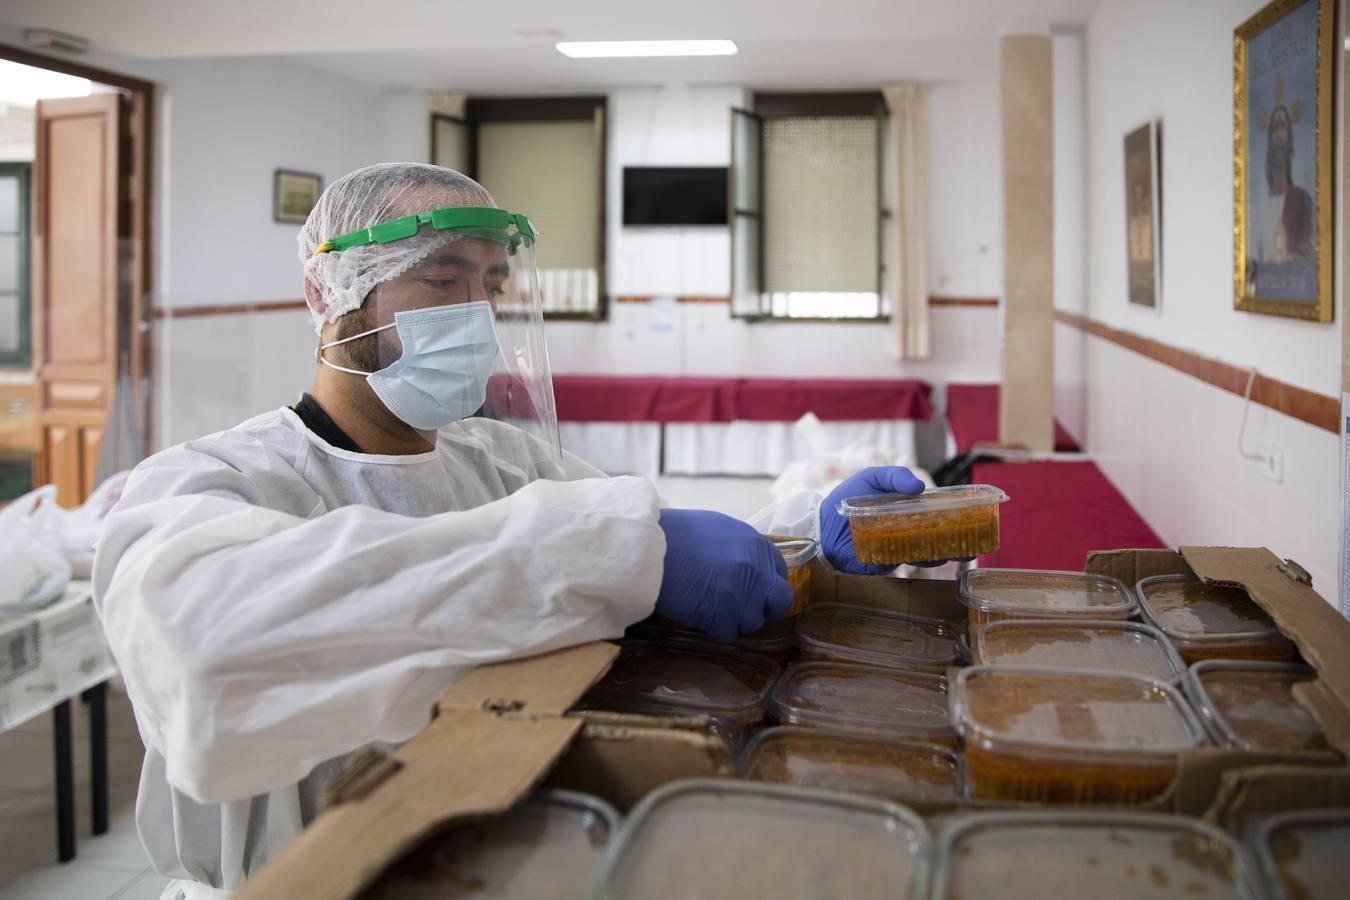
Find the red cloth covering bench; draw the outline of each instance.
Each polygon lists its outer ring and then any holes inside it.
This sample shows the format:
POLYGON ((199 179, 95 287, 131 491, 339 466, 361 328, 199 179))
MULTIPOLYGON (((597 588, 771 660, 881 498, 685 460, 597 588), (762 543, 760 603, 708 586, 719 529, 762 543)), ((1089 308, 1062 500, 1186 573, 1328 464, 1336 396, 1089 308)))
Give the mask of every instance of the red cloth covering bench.
MULTIPOLYGON (((948 384, 946 391, 946 419, 955 442, 957 453, 966 453, 977 443, 994 443, 998 441, 999 416, 999 385, 981 384, 948 384)), ((1080 446, 1057 420, 1054 425, 1055 431, 1055 450, 1059 452, 1079 452, 1080 446)))
POLYGON ((555 398, 560 421, 583 422, 723 422, 732 421, 739 380, 727 378, 689 378, 558 375, 553 377, 555 398))
POLYGON ((1000 549, 979 558, 980 566, 1082 571, 1089 551, 1123 549, 1163 549, 1163 542, 1093 462, 1020 462, 978 463, 973 470, 972 482, 991 484, 1003 489, 1011 499, 1000 507, 1000 549))
POLYGON ((931 387, 924 382, 912 379, 771 379, 557 375, 553 380, 559 420, 574 422, 605 422, 722 423, 736 420, 792 422, 811 411, 824 421, 863 421, 909 419, 928 420, 932 415, 931 387))

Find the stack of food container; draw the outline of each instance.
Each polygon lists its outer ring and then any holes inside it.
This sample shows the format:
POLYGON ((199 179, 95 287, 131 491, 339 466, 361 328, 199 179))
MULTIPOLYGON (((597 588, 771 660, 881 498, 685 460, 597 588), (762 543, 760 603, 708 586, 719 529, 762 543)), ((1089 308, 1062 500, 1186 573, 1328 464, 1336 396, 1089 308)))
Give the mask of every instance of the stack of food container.
MULTIPOLYGON (((1106 576, 1070 572, 974 569, 962 573, 958 586, 965 622, 834 603, 794 604, 794 619, 724 648, 670 624, 646 623, 639 631, 649 642, 626 644, 618 664, 585 701, 595 709, 696 712, 735 720, 748 734, 737 772, 745 782, 676 783, 643 801, 609 848, 592 884, 592 897, 1053 897, 1074 895, 1190 898, 1331 897, 1349 881, 1328 875, 1350 859, 1350 813, 1332 810, 1275 818, 1248 847, 1205 822, 1156 812, 1176 778, 1180 754, 1207 746, 1338 759, 1316 722, 1294 696, 1294 686, 1317 675, 1246 592, 1180 576, 1151 577, 1131 586, 1106 576), (944 816, 933 840, 920 819, 898 803, 944 816)), ((844 501, 859 562, 884 565, 977 555, 997 549, 999 490, 978 485, 927 492, 919 498, 865 497, 844 501)), ((784 552, 815 554, 814 546, 784 552)))

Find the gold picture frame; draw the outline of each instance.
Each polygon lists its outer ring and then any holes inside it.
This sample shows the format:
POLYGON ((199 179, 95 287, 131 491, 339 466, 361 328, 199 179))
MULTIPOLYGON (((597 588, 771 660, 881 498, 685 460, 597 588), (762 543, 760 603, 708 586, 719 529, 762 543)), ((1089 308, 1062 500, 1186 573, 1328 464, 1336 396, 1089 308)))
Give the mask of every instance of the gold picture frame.
POLYGON ((288 224, 304 224, 322 192, 323 186, 322 176, 318 174, 277 168, 274 172, 273 207, 273 222, 288 224))
POLYGON ((1335 55, 1335 0, 1274 0, 1234 30, 1234 306, 1238 310, 1325 322, 1333 319, 1333 159, 1334 155, 1333 70, 1335 55), (1257 130, 1265 134, 1262 141, 1251 140, 1257 130))

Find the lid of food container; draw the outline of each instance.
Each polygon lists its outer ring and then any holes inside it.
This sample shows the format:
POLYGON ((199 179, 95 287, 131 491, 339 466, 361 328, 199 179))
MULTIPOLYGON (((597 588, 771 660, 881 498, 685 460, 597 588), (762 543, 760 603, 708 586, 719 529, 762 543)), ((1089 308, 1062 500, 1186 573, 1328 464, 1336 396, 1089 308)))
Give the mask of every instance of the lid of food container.
POLYGON ((780 900, 828 897, 923 898, 926 892, 931 841, 925 824, 911 811, 899 805, 842 793, 724 779, 676 781, 650 794, 634 810, 598 866, 590 896, 596 898, 697 897, 701 900, 743 900, 747 897, 769 897, 780 900))
POLYGON ((955 662, 957 631, 940 621, 836 603, 812 604, 800 617, 796 629, 800 645, 869 665, 900 666, 911 665, 927 669, 944 668, 955 662))
POLYGON ((1008 495, 1000 489, 991 485, 958 485, 954 486, 930 488, 917 495, 906 495, 898 493, 863 495, 845 499, 839 502, 837 510, 840 514, 852 518, 861 518, 875 516, 905 515, 980 506, 987 506, 1001 504, 1009 499, 1008 495))
POLYGON ((1259 868, 1273 897, 1284 900, 1343 896, 1350 874, 1350 809, 1338 808, 1297 810, 1281 813, 1264 820, 1258 829, 1254 843, 1259 868))
POLYGON ((1008 619, 979 626, 975 631, 975 655, 980 664, 1126 673, 1167 680, 1178 678, 1186 672, 1185 663, 1163 634, 1152 626, 1133 622, 1110 621, 1008 619))
POLYGON ((960 599, 968 607, 981 611, 1036 618, 1127 618, 1135 613, 1135 598, 1122 582, 1109 576, 1060 571, 984 568, 967 570, 961 574, 958 586, 960 599))
POLYGON ((805 564, 817 555, 819 546, 815 540, 800 538, 785 539, 773 539, 774 544, 782 555, 790 568, 795 568, 805 564))
POLYGON ((621 652, 608 673, 583 697, 583 703, 593 708, 609 708, 621 711, 644 712, 665 710, 730 716, 764 706, 779 672, 779 667, 773 660, 759 655, 679 644, 663 644, 641 640, 620 642, 621 652))
POLYGON ((952 708, 953 723, 966 740, 987 750, 1015 745, 1021 752, 1060 757, 1084 753, 1119 753, 1128 760, 1146 756, 1169 755, 1208 743, 1203 728, 1177 688, 1156 679, 1130 675, 980 665, 961 670, 953 691, 952 708))
POLYGON ((1279 635, 1279 630, 1267 614, 1243 589, 1212 584, 1184 576, 1157 576, 1140 580, 1136 589, 1145 618, 1182 646, 1200 642, 1225 643, 1233 642, 1262 641, 1279 635))
POLYGON ((872 728, 925 737, 951 735, 946 678, 933 673, 881 668, 850 663, 810 662, 790 666, 774 688, 771 701, 781 723, 808 722, 848 730, 872 728))
POLYGON ((533 897, 581 895, 602 852, 619 827, 619 815, 609 804, 590 795, 550 789, 533 794, 527 802, 502 815, 459 822, 432 834, 391 864, 361 896, 363 900, 428 900, 445 897, 529 896, 533 897))
POLYGON ((1217 745, 1252 751, 1318 752, 1329 750, 1323 730, 1307 709, 1293 697, 1293 684, 1317 679, 1317 671, 1305 665, 1251 661, 1207 660, 1193 665, 1185 677, 1186 694, 1217 745))
POLYGON ((883 796, 914 802, 953 802, 960 796, 960 767, 954 751, 931 744, 872 734, 852 733, 821 728, 786 726, 762 730, 745 749, 738 766, 738 776, 752 780, 883 796))
POLYGON ((935 900, 962 898, 999 898, 1003 900, 1036 900, 1053 897, 1141 897, 1182 900, 1232 898, 1251 900, 1260 896, 1244 853, 1231 837, 1204 822, 1177 815, 1122 812, 1028 811, 968 815, 952 822, 942 836, 931 897, 935 900))

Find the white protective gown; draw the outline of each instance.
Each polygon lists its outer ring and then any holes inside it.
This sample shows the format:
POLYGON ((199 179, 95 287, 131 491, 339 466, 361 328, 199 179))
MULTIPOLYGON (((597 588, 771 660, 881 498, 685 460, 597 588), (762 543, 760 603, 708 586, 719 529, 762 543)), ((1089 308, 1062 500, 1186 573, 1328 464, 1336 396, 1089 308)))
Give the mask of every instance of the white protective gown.
POLYGON ((413 456, 375 456, 342 451, 315 436, 290 409, 280 409, 223 432, 165 450, 138 466, 104 528, 94 569, 95 601, 125 680, 147 750, 137 804, 137 829, 157 871, 199 884, 177 883, 164 896, 211 897, 238 886, 318 814, 320 795, 352 751, 373 743, 406 741, 426 724, 432 704, 451 683, 474 666, 617 636, 655 608, 665 548, 654 486, 636 477, 608 477, 575 458, 535 467, 523 432, 479 418, 444 429, 435 451, 413 456))

